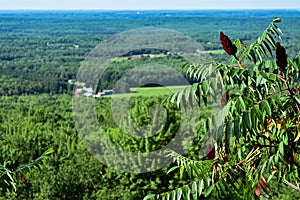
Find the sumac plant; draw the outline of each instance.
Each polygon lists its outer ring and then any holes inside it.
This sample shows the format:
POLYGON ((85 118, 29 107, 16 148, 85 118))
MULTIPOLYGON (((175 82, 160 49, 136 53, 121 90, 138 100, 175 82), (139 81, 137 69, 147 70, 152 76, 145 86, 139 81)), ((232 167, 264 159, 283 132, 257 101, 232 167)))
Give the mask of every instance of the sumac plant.
POLYGON ((206 157, 193 160, 187 155, 180 155, 173 151, 169 154, 174 158, 176 165, 169 170, 173 173, 177 171, 186 184, 167 192, 159 194, 150 194, 144 199, 201 199, 206 197, 214 199, 222 198, 227 199, 249 199, 258 198, 263 195, 271 197, 270 184, 274 183, 287 185, 292 190, 300 190, 298 184, 299 180, 300 148, 300 96, 299 92, 300 60, 299 55, 292 59, 289 59, 282 40, 282 32, 278 25, 281 21, 277 16, 256 40, 249 45, 238 39, 233 42, 222 31, 220 35, 221 44, 230 57, 228 64, 213 62, 199 64, 189 63, 184 66, 187 75, 196 81, 193 85, 172 95, 169 100, 180 106, 183 102, 190 102, 191 98, 196 99, 199 104, 205 107, 210 103, 221 106, 224 116, 221 123, 216 122, 221 115, 213 115, 205 120, 201 125, 201 135, 209 134, 213 139, 213 144, 206 145, 208 141, 204 139, 198 144, 209 147, 206 157), (220 98, 216 98, 218 93, 220 98))
POLYGON ((42 165, 46 163, 46 160, 50 157, 48 156, 54 152, 54 150, 53 149, 49 149, 45 152, 39 157, 32 162, 25 165, 15 170, 10 170, 5 166, 11 162, 7 161, 3 164, 4 165, 0 164, 0 189, 9 191, 13 189, 16 193, 17 189, 17 182, 20 182, 25 183, 28 176, 29 177, 31 173, 31 172, 35 170, 35 169, 42 168, 42 165))

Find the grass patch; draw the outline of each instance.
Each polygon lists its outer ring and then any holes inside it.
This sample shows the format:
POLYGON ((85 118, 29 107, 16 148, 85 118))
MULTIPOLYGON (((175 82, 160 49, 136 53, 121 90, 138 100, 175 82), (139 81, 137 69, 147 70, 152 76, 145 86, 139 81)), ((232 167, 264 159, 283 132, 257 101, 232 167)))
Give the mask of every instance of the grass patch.
POLYGON ((202 52, 204 53, 210 53, 216 55, 220 55, 224 53, 225 51, 222 49, 218 50, 210 50, 202 52))
POLYGON ((139 97, 137 96, 146 97, 153 97, 169 95, 175 92, 179 91, 183 89, 188 86, 167 86, 165 87, 144 87, 134 88, 130 88, 131 93, 116 94, 112 95, 102 96, 107 98, 108 97, 114 96, 115 97, 139 97))

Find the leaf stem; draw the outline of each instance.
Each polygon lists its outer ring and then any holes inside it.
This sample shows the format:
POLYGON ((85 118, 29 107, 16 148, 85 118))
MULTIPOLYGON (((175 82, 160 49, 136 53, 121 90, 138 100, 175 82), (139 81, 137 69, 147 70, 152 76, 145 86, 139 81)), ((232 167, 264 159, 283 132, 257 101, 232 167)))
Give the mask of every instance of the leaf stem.
POLYGON ((263 72, 266 74, 270 74, 274 75, 280 79, 284 81, 286 81, 286 79, 284 79, 284 76, 277 74, 269 72, 263 72))
POLYGON ((236 60, 238 63, 240 69, 243 69, 243 67, 240 61, 237 57, 236 55, 233 55, 236 60))
POLYGON ((285 180, 283 182, 287 185, 295 190, 298 190, 296 191, 300 192, 300 187, 298 186, 296 186, 289 182, 285 180))

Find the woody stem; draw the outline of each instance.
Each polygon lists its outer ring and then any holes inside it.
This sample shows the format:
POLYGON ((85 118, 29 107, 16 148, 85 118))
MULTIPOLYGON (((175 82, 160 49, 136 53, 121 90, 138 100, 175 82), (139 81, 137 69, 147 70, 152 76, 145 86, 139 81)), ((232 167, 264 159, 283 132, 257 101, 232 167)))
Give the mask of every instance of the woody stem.
POLYGON ((298 190, 296 191, 300 192, 300 190, 299 186, 296 186, 285 180, 283 182, 287 185, 295 190, 298 190))
POLYGON ((236 55, 233 55, 236 60, 238 63, 240 69, 243 69, 243 67, 240 61, 237 57, 236 55))

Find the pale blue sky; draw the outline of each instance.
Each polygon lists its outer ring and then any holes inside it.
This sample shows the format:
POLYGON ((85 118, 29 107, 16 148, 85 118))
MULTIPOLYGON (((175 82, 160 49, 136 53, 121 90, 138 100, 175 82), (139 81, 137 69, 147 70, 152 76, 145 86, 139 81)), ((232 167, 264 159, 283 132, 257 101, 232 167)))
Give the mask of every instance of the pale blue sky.
POLYGON ((0 0, 0 9, 85 9, 108 10, 120 10, 118 9, 127 10, 157 9, 191 9, 195 10, 204 9, 274 9, 272 8, 281 9, 300 9, 300 0, 0 0))

